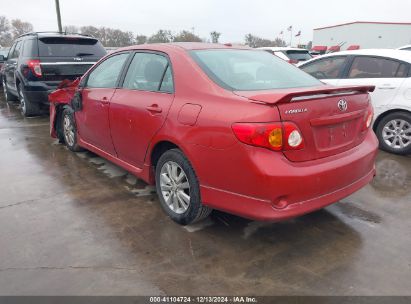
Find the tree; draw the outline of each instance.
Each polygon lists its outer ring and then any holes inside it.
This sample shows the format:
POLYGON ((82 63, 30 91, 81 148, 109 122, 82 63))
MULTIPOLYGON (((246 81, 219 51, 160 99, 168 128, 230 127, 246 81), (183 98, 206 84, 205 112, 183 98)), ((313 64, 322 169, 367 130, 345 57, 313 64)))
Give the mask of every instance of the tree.
POLYGON ((211 38, 211 42, 214 43, 219 43, 219 39, 221 35, 222 34, 216 31, 212 31, 210 34, 211 38))
POLYGON ((286 42, 283 40, 279 38, 277 38, 273 41, 268 39, 261 38, 257 36, 251 34, 247 34, 245 37, 245 44, 249 46, 254 48, 261 47, 275 47, 286 46, 286 42))
POLYGON ((8 20, 5 16, 0 16, 0 46, 4 47, 9 46, 10 46, 13 40, 13 38, 10 30, 11 30, 10 24, 8 20))
POLYGON ((31 32, 33 31, 33 27, 31 23, 22 21, 23 20, 17 19, 15 19, 11 21, 11 30, 13 37, 13 39, 17 38, 17 37, 26 33, 31 32))
POLYGON ((150 43, 167 43, 173 41, 173 36, 170 30, 164 30, 160 29, 159 31, 148 38, 147 42, 150 43))
POLYGON ((80 31, 79 27, 72 25, 66 25, 68 26, 64 26, 63 31, 67 33, 80 33, 80 31))
POLYGON ((80 28, 80 32, 83 34, 92 36, 96 38, 100 38, 100 33, 99 29, 93 26, 83 26, 80 28))
POLYGON ((200 37, 189 31, 183 30, 173 38, 173 42, 202 42, 202 40, 200 37))
POLYGON ((143 44, 147 43, 147 36, 143 35, 137 35, 136 38, 136 44, 143 44))

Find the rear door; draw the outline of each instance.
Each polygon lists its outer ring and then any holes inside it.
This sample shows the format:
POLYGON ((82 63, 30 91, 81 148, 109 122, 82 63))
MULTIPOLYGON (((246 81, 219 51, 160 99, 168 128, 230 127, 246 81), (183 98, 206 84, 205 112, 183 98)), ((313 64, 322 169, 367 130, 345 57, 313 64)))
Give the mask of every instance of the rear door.
POLYGON ((399 92, 399 89, 408 75, 409 69, 409 64, 401 61, 388 58, 372 56, 356 56, 353 60, 350 68, 345 78, 340 80, 339 85, 375 85, 376 87, 375 91, 371 93, 373 105, 377 108, 389 104, 399 92))
POLYGON ((334 85, 338 85, 341 77, 342 77, 347 63, 347 56, 330 56, 325 58, 319 59, 301 66, 300 69, 318 79, 328 84, 334 85))
POLYGON ((136 52, 131 62, 121 88, 117 89, 111 100, 109 117, 111 129, 111 133, 116 151, 119 158, 133 165, 142 168, 146 152, 149 144, 156 132, 160 129, 164 122, 174 97, 174 91, 173 80, 170 62, 166 56, 159 53, 136 52))
POLYGON ((85 86, 82 90, 82 110, 76 113, 76 119, 78 131, 82 140, 114 156, 115 152, 110 133, 109 112, 110 101, 118 84, 118 81, 124 65, 129 56, 128 52, 124 53, 116 54, 109 57, 100 63, 88 74, 85 86))
POLYGON ((20 40, 15 43, 10 51, 9 56, 6 62, 5 63, 5 70, 6 80, 8 88, 14 90, 12 91, 16 91, 16 83, 15 74, 18 64, 18 59, 20 55, 22 45, 22 41, 20 40))

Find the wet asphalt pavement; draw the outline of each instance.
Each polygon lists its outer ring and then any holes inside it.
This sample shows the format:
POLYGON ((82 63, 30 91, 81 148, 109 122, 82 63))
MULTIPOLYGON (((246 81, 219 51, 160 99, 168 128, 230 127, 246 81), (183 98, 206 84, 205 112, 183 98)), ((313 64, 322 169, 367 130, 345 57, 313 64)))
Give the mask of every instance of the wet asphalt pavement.
POLYGON ((48 116, 24 119, 17 108, 6 104, 0 96, 0 295, 411 295, 411 157, 402 157, 380 152, 377 162, 378 175, 372 183, 353 195, 323 210, 292 220, 280 223, 268 223, 254 222, 220 212, 214 212, 209 220, 186 228, 175 224, 162 212, 153 189, 118 167, 88 152, 72 153, 49 136, 48 116))

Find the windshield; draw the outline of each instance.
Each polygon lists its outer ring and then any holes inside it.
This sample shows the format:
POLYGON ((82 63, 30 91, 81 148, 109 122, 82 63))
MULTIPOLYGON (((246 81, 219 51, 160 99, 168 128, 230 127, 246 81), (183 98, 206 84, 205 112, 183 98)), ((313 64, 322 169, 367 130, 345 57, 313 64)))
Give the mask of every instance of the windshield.
POLYGON ((80 57, 87 56, 102 57, 107 53, 101 44, 97 39, 86 38, 66 37, 48 37, 39 39, 39 56, 44 57, 80 57))
POLYGON ((214 49, 210 50, 196 50, 191 52, 194 59, 208 76, 215 82, 226 89, 240 91, 247 91, 277 89, 305 87, 323 85, 320 81, 302 71, 296 67, 275 56, 263 50, 239 50, 214 49))
POLYGON ((309 53, 308 51, 303 51, 293 50, 289 50, 291 51, 286 51, 286 53, 289 59, 301 61, 305 61, 311 59, 312 59, 312 57, 309 53))

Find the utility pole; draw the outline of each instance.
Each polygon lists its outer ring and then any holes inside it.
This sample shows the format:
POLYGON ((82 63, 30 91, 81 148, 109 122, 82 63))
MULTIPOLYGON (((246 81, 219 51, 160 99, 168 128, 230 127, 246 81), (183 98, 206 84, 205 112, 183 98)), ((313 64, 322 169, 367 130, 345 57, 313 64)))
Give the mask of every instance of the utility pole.
POLYGON ((60 9, 59 0, 55 0, 56 12, 57 16, 58 28, 59 32, 62 32, 62 27, 61 18, 60 9))

